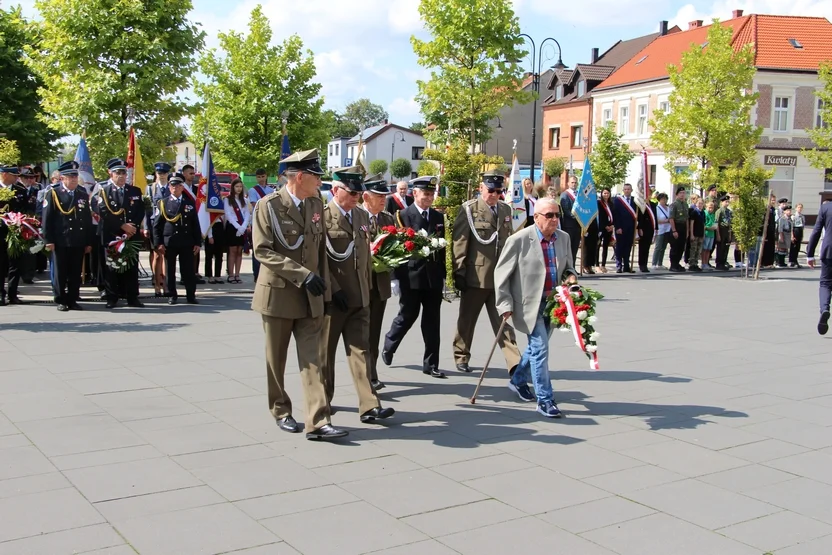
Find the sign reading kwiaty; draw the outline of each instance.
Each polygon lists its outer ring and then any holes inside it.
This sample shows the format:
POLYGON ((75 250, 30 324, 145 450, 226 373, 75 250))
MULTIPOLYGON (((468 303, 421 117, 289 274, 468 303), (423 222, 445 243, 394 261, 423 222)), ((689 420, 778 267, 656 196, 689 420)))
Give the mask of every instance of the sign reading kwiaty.
POLYGON ((797 166, 797 156, 766 155, 764 157, 764 165, 771 166, 797 166))

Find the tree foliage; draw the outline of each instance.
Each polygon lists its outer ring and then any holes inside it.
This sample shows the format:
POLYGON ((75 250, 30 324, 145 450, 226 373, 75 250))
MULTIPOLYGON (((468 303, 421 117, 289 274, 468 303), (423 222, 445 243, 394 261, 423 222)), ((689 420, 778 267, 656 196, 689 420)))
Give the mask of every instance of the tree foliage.
POLYGON ((39 90, 43 83, 25 63, 25 50, 36 47, 38 39, 31 23, 22 17, 20 6, 6 11, 0 8, 0 65, 3 69, 3 78, 0 90, 0 132, 5 133, 6 139, 16 142, 18 154, 14 161, 38 162, 49 158, 54 151, 52 143, 58 136, 44 121, 39 90))
POLYGON ((650 124, 654 128, 651 143, 666 154, 665 168, 674 176, 676 166, 688 166, 695 181, 700 187, 717 181, 719 169, 744 161, 759 141, 762 129, 750 123, 750 114, 758 99, 758 93, 752 93, 755 71, 753 45, 746 45, 737 52, 732 43, 732 29, 715 20, 709 29, 705 45, 693 44, 682 56, 681 66, 668 66, 670 81, 674 88, 669 98, 670 109, 667 113, 656 111, 650 124))
POLYGON ((329 139, 325 120, 321 111, 323 101, 319 96, 321 85, 313 81, 316 71, 312 51, 304 51, 301 39, 296 35, 289 36, 280 45, 272 45, 272 29, 259 4, 251 13, 247 34, 234 31, 219 34, 220 47, 206 52, 200 60, 200 67, 209 82, 195 84, 195 89, 202 102, 202 110, 195 116, 192 132, 195 142, 199 144, 207 127, 216 166, 227 170, 248 171, 263 166, 271 175, 278 170, 282 140, 282 114, 287 111, 288 126, 287 130, 293 150, 324 148, 329 139))
POLYGON ((17 146, 16 141, 3 138, 0 138, 0 164, 9 165, 13 165, 19 163, 21 156, 20 150, 17 146))
POLYGON ((417 175, 421 177, 424 176, 435 176, 438 172, 438 168, 436 163, 429 160, 422 160, 419 164, 416 171, 417 175))
POLYGON ((433 37, 431 41, 423 41, 413 36, 411 41, 420 65, 431 69, 431 78, 426 81, 417 81, 418 91, 417 100, 427 121, 436 124, 439 133, 450 128, 470 135, 470 147, 489 138, 488 121, 496 116, 501 108, 517 102, 526 103, 532 100, 532 94, 521 89, 523 73, 519 64, 525 54, 518 21, 509 0, 420 0, 419 12, 427 30, 433 37))
POLYGON ((425 132, 425 126, 424 122, 413 122, 409 127, 411 130, 421 134, 425 132))
POLYGON ((328 109, 323 111, 322 115, 327 133, 329 138, 344 137, 351 138, 358 134, 359 130, 358 126, 344 119, 343 115, 340 114, 334 110, 328 109))
POLYGON ((635 155, 622 140, 623 135, 616 133, 614 122, 608 122, 606 126, 596 128, 597 137, 589 155, 593 179, 598 189, 611 189, 626 180, 628 164, 635 155))
POLYGON ((397 158, 391 162, 390 167, 391 175, 395 178, 400 178, 409 177, 412 172, 412 166, 410 160, 403 158, 397 158))
POLYGON ((832 62, 824 62, 819 69, 819 78, 824 87, 815 92, 816 96, 823 103, 820 115, 824 125, 818 128, 807 129, 808 135, 815 144, 814 148, 810 150, 804 150, 803 153, 813 167, 823 170, 832 167, 832 62))
POLYGON ((368 98, 361 98, 346 105, 342 118, 346 121, 353 124, 359 129, 368 127, 380 124, 389 117, 387 113, 382 106, 372 103, 368 98))
POLYGON ((566 160, 562 157, 554 156, 556 157, 545 158, 543 165, 543 171, 550 179, 559 180, 564 172, 566 167, 566 160))
POLYGON ((43 18, 39 25, 41 40, 30 52, 30 65, 43 81, 41 92, 47 123, 61 135, 78 135, 85 129, 94 168, 103 171, 105 159, 115 156, 126 157, 130 107, 136 111, 134 124, 144 157, 152 162, 163 153, 167 144, 176 138, 177 123, 189 113, 189 107, 179 94, 190 87, 189 78, 195 68, 194 56, 204 43, 204 33, 186 18, 192 7, 191 0, 127 0, 116 2, 109 0, 37 0, 35 4, 43 18))
POLYGON ((387 162, 382 159, 377 159, 370 162, 369 167, 369 174, 384 174, 387 172, 388 166, 387 162))
POLYGON ((760 165, 756 157, 752 155, 747 159, 722 171, 721 176, 721 182, 724 189, 736 197, 732 205, 732 228, 737 244, 743 253, 747 253, 754 248, 764 222, 767 204, 766 194, 767 188, 766 181, 773 176, 773 170, 767 170, 760 165))

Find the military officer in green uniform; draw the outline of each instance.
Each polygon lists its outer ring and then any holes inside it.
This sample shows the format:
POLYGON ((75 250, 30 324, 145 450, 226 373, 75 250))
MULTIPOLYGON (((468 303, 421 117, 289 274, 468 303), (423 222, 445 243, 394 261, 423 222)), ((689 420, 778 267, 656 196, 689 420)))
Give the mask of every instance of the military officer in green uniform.
POLYGON ((359 399, 359 411, 361 422, 368 422, 388 418, 396 411, 391 408, 382 408, 369 380, 367 358, 369 353, 370 295, 372 266, 370 247, 370 219, 367 211, 357 208, 359 197, 364 190, 361 167, 353 166, 333 171, 333 198, 325 208, 324 216, 326 232, 325 238, 332 294, 332 302, 324 319, 322 348, 323 370, 328 404, 331 406, 335 390, 335 359, 339 340, 343 339, 347 355, 347 361, 359 399))
MULTIPOLYGON (((475 327, 481 310, 485 306, 493 331, 497 333, 503 320, 497 311, 494 284, 494 269, 503 246, 513 230, 511 219, 512 207, 498 200, 504 189, 504 175, 498 170, 483 173, 479 198, 468 201, 461 206, 454 224, 453 233, 453 275, 455 287, 460 293, 459 313, 453 347, 456 368, 463 372, 471 372, 469 364, 475 327)), ((520 355, 513 328, 506 324, 498 341, 507 363, 507 367, 511 374, 520 360, 520 355)))
POLYGON ((306 438, 312 440, 330 440, 347 436, 348 432, 333 427, 330 422, 330 408, 326 398, 320 349, 323 336, 324 304, 330 300, 329 277, 323 216, 324 208, 318 194, 323 172, 316 149, 294 153, 285 159, 287 184, 278 191, 268 194, 259 201, 253 224, 253 248, 261 266, 252 302, 252 309, 261 314, 265 335, 269 409, 282 430, 292 433, 300 431, 292 413, 292 403, 283 383, 290 339, 294 336, 305 400, 306 438))
POLYGON ((687 233, 689 213, 689 208, 686 202, 687 191, 683 185, 676 188, 676 198, 671 206, 669 217, 671 229, 670 271, 675 272, 686 272, 685 268, 681 266, 681 262, 687 241, 687 233))
MULTIPOLYGON (((379 356, 382 325, 387 301, 392 296, 391 279, 391 271, 385 271, 379 272, 373 271, 371 276, 370 289, 370 310, 369 351, 367 357, 368 373, 373 389, 377 391, 385 387, 384 383, 379 380, 377 366, 379 356)), ((392 214, 383 210, 389 190, 382 174, 376 174, 365 178, 364 185, 366 190, 363 194, 363 207, 368 212, 370 221, 370 233, 371 241, 377 237, 381 229, 388 226, 395 226, 395 220, 392 214)))

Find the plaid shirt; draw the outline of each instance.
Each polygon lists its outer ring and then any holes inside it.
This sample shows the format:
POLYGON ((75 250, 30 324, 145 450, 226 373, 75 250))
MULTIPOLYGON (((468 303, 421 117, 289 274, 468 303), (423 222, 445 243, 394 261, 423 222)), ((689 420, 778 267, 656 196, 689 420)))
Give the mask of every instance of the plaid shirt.
POLYGON ((557 269, 555 243, 557 238, 557 233, 553 234, 551 240, 546 240, 538 228, 536 230, 542 249, 546 270, 546 275, 543 294, 544 299, 549 296, 557 283, 557 269))

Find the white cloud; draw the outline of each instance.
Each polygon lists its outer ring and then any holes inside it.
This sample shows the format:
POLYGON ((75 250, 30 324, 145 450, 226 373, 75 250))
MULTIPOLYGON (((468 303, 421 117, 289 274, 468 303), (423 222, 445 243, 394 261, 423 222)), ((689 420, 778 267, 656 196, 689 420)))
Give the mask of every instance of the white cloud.
POLYGON ((419 0, 395 0, 390 4, 388 14, 388 22, 393 31, 403 34, 408 34, 423 30, 423 25, 418 10, 419 4, 419 0))
POLYGON ((733 10, 739 9, 743 10, 745 15, 754 14, 762 14, 808 16, 820 16, 832 20, 832 0, 719 0, 708 4, 704 3, 697 6, 693 4, 687 4, 681 7, 670 21, 670 25, 677 25, 684 30, 688 28, 688 22, 696 20, 703 20, 708 25, 715 17, 723 21, 731 18, 733 10))
POLYGON ((391 121, 400 125, 407 126, 414 122, 423 120, 420 111, 420 107, 414 97, 407 98, 403 97, 397 97, 387 106, 387 110, 390 116, 391 121))
POLYGON ((549 0, 523 0, 522 4, 528 7, 530 11, 542 16, 549 16, 553 22, 561 25, 565 22, 582 27, 605 27, 614 26, 623 27, 640 25, 644 24, 646 14, 660 14, 669 11, 669 0, 584 0, 580 2, 553 2, 549 0))
POLYGON ((384 80, 389 81, 395 80, 397 76, 396 72, 391 69, 384 67, 377 67, 375 61, 371 59, 372 60, 366 60, 362 63, 362 67, 368 72, 384 80))

